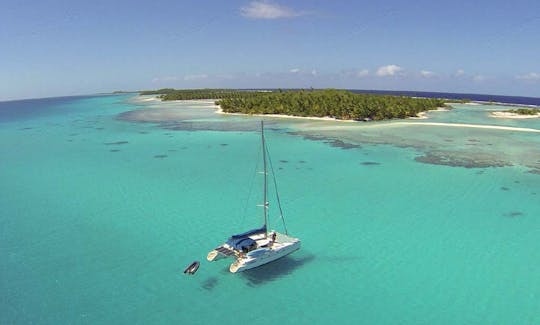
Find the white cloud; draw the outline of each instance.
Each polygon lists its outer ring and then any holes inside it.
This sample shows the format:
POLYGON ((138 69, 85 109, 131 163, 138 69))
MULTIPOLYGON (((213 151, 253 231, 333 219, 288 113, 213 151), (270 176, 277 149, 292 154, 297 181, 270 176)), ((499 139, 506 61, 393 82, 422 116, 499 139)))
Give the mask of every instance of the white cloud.
POLYGON ((466 72, 462 69, 458 69, 455 73, 454 76, 457 77, 463 76, 465 73, 466 72))
POLYGON ((301 71, 299 68, 292 68, 294 69, 290 69, 289 72, 292 73, 297 73, 301 71))
POLYGON ((473 81, 477 82, 481 82, 486 80, 487 78, 486 76, 480 75, 476 75, 473 77, 473 81))
POLYGON ((247 6, 241 7, 240 11, 242 16, 249 18, 256 19, 268 19, 291 18, 301 16, 306 13, 296 11, 290 8, 273 3, 269 1, 251 1, 247 6))
POLYGON ((516 76, 516 79, 523 80, 540 80, 540 73, 531 72, 529 73, 524 75, 520 75, 516 76))
POLYGON ((206 74, 194 74, 192 75, 187 75, 182 78, 186 81, 190 81, 206 79, 208 78, 208 75, 206 74))
POLYGON ((388 66, 383 66, 379 67, 376 73, 376 75, 381 77, 392 76, 396 75, 398 73, 403 70, 402 68, 396 65, 386 65, 388 66))
POLYGON ((317 70, 313 69, 311 72, 311 73, 313 76, 317 76, 318 73, 317 70))
POLYGON ((429 78, 435 76, 435 73, 431 71, 425 70, 421 70, 420 73, 421 76, 425 78, 429 78))
POLYGON ((369 70, 365 69, 361 70, 360 70, 356 72, 356 76, 359 78, 365 77, 369 75, 369 70))

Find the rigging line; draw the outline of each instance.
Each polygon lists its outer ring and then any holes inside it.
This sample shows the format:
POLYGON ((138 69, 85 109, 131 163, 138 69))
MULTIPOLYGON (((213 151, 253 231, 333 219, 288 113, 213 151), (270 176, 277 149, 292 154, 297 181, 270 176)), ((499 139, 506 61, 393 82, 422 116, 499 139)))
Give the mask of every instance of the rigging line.
POLYGON ((277 183, 275 175, 271 158, 268 148, 267 144, 265 149, 268 157, 268 159, 269 163, 274 185, 275 192, 281 219, 282 221, 286 236, 287 234, 288 236, 288 231, 285 222, 281 205, 278 190, 277 183))
POLYGON ((241 224, 244 224, 244 222, 246 218, 249 201, 251 197, 253 189, 254 183, 254 181, 257 175, 257 171, 259 168, 259 160, 261 153, 261 152, 257 150, 257 159, 254 161, 258 162, 255 165, 255 169, 252 175, 249 190, 247 198, 245 202, 244 208, 243 210, 241 224))

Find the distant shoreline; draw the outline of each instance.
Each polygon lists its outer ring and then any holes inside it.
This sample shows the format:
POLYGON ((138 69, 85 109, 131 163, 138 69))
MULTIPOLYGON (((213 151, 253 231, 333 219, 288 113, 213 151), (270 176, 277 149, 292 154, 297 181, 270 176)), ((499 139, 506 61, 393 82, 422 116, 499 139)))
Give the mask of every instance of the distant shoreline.
MULTIPOLYGON (((177 100, 167 101, 163 101, 158 97, 154 95, 140 95, 134 98, 134 102, 146 103, 150 103, 154 102, 159 103, 167 103, 197 102, 203 104, 207 104, 215 109, 216 114, 244 116, 251 116, 266 117, 288 119, 295 119, 319 121, 326 121, 350 123, 355 122, 363 122, 358 120, 348 119, 339 119, 331 117, 322 117, 300 116, 276 114, 256 114, 234 113, 224 112, 220 106, 215 104, 216 100, 212 99, 177 100)), ((508 130, 519 131, 538 132, 534 129, 526 129, 506 127, 475 125, 446 123, 435 123, 423 122, 419 123, 409 122, 403 122, 407 124, 414 125, 420 124, 427 125, 456 126, 454 127, 471 127, 491 129, 508 130)), ((540 118, 540 114, 534 115, 523 115, 510 112, 498 111, 490 113, 490 117, 496 118, 519 119, 529 119, 540 118)), ((426 115, 430 112, 435 111, 448 111, 448 108, 441 107, 437 109, 418 113, 417 117, 409 117, 405 120, 423 120, 430 118, 426 115)), ((474 101, 463 105, 478 105, 495 104, 493 103, 489 103, 474 101)), ((173 118, 172 112, 167 113, 173 118)), ((510 106, 523 106, 521 105, 507 105, 510 106)), ((454 103, 448 103, 451 105, 454 103)))
POLYGON ((520 119, 529 119, 540 118, 540 113, 538 114, 533 115, 519 114, 518 113, 499 111, 495 111, 497 112, 491 112, 490 115, 491 117, 498 118, 520 119))
POLYGON ((409 125, 432 126, 441 126, 454 127, 469 128, 484 129, 501 130, 510 131, 525 132, 540 133, 539 129, 526 128, 516 127, 503 126, 491 125, 467 124, 463 123, 450 123, 428 122, 396 122, 394 123, 388 123, 387 126, 398 125, 409 125))
MULTIPOLYGON (((244 116, 249 116, 268 117, 288 119, 297 119, 321 121, 327 121, 351 123, 354 122, 366 122, 366 121, 350 119, 339 119, 331 117, 302 116, 278 114, 251 114, 231 112, 225 112, 219 105, 215 105, 216 99, 203 99, 181 100, 174 100, 164 101, 155 95, 140 95, 135 98, 135 102, 150 103, 150 102, 169 103, 177 103, 194 102, 205 103, 214 106, 216 114, 244 116), (152 96, 150 97, 142 98, 146 96, 152 96)), ((408 117, 405 119, 428 119, 427 113, 433 111, 449 111, 449 109, 444 107, 440 107, 436 109, 418 113, 416 117, 408 117)))
POLYGON ((353 120, 338 119, 330 117, 321 117, 299 116, 290 115, 274 114, 252 114, 238 113, 234 113, 224 112, 220 106, 216 105, 217 109, 215 112, 217 114, 230 115, 247 116, 270 117, 278 118, 312 120, 324 121, 347 122, 347 123, 354 122, 359 122, 361 121, 353 120))

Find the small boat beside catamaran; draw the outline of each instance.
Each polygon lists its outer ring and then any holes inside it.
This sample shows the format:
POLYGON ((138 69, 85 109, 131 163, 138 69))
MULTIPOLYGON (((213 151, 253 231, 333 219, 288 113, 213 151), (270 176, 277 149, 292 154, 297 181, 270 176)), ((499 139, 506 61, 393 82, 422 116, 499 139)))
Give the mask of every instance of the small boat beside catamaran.
MULTIPOLYGON (((264 128, 264 122, 261 120, 261 138, 263 162, 264 169, 262 173, 264 178, 263 195, 263 202, 262 206, 263 210, 264 225, 260 228, 250 230, 240 234, 233 235, 223 244, 208 253, 207 258, 208 261, 214 261, 229 257, 236 260, 229 267, 230 272, 234 273, 243 271, 257 267, 268 263, 290 254, 300 248, 301 244, 300 239, 289 236, 285 226, 285 235, 276 231, 268 231, 268 211, 269 207, 268 196, 268 149, 265 141, 264 128)), ((279 208, 281 219, 284 223, 279 197, 276 186, 274 186, 276 191, 276 200, 279 208)), ((270 159, 270 167, 274 183, 276 185, 275 175, 274 175, 270 159)))

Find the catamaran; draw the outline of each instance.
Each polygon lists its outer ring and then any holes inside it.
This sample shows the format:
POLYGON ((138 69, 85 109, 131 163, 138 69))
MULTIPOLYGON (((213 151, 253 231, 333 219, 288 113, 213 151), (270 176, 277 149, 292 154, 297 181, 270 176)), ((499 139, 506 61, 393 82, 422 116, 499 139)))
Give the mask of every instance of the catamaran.
MULTIPOLYGON (((286 227, 285 227, 285 234, 273 230, 268 232, 268 212, 269 206, 268 197, 268 174, 267 170, 268 154, 268 149, 265 141, 264 128, 264 122, 261 120, 261 138, 263 162, 264 171, 262 173, 264 178, 263 193, 263 202, 262 207, 263 212, 264 224, 261 228, 250 230, 240 234, 233 235, 223 244, 208 253, 207 258, 208 261, 214 261, 230 257, 236 259, 229 267, 230 272, 234 273, 243 271, 254 268, 273 261, 292 253, 300 248, 301 244, 300 239, 289 236, 286 227)), ((276 193, 276 197, 282 221, 285 226, 285 224, 276 185, 275 187, 276 193)), ((276 184, 275 175, 274 176, 272 165, 270 159, 270 164, 274 185, 276 184)))

